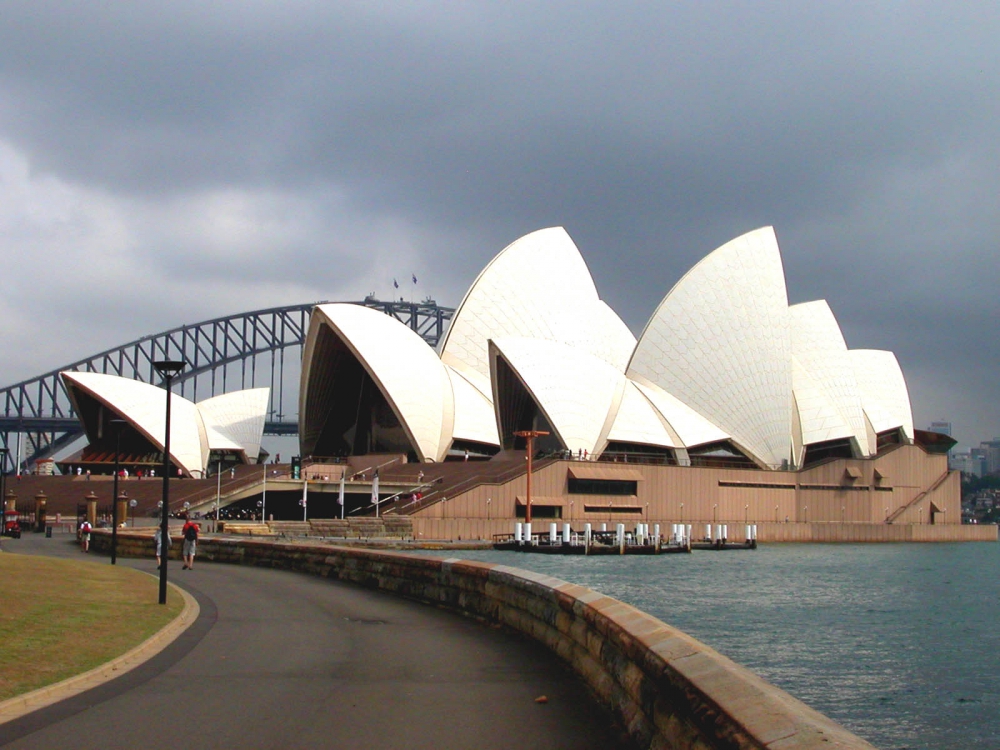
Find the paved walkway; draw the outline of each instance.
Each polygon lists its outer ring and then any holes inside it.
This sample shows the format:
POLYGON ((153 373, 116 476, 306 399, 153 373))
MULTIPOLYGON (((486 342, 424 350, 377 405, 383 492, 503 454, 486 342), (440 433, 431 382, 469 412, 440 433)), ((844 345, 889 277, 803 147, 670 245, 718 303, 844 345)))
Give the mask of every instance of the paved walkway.
MULTIPOLYGON (((122 677, 0 727, 0 748, 142 748, 146 750, 190 748, 431 748, 602 748, 622 747, 622 737, 582 683, 545 649, 518 637, 441 610, 352 585, 289 572, 198 562, 192 572, 171 561, 169 577, 196 597, 202 610, 195 624, 157 657, 122 677), (542 694, 550 699, 545 705, 534 702, 542 694)), ((6 551, 83 558, 67 538, 26 535, 20 540, 3 541, 6 551)), ((119 563, 155 573, 154 561, 119 559, 119 563)))

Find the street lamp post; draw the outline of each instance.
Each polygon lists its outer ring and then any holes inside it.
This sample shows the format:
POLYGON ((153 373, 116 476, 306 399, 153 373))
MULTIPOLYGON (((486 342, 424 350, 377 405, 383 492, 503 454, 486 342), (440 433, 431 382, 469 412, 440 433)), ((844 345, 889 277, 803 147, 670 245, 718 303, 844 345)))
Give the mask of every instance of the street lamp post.
POLYGON ((0 448, 0 534, 1 536, 6 522, 6 491, 5 487, 6 463, 10 452, 8 448, 0 448))
POLYGON ((169 532, 169 501, 171 410, 171 389, 173 377, 179 373, 186 365, 184 361, 165 360, 154 362, 154 366, 164 379, 164 386, 166 390, 165 427, 162 474, 163 474, 162 501, 160 524, 162 544, 164 553, 161 560, 159 586, 159 604, 166 604, 167 596, 167 555, 169 532))
MULTIPOLYGON (((2 514, 6 507, 6 490, 5 486, 6 468, 7 460, 10 452, 8 448, 0 448, 0 520, 5 520, 2 514)), ((0 530, 4 524, 0 521, 0 530)))
POLYGON ((515 431, 513 435, 525 438, 527 443, 527 470, 526 493, 526 511, 525 522, 530 524, 532 520, 531 515, 531 492, 533 449, 533 438, 550 435, 548 431, 530 430, 524 431, 515 431))
POLYGON ((116 565, 117 551, 118 517, 117 513, 119 488, 120 458, 120 439, 123 426, 128 423, 122 419, 111 419, 110 424, 115 432, 115 463, 113 483, 112 514, 112 533, 111 556, 110 561, 112 565, 116 565))

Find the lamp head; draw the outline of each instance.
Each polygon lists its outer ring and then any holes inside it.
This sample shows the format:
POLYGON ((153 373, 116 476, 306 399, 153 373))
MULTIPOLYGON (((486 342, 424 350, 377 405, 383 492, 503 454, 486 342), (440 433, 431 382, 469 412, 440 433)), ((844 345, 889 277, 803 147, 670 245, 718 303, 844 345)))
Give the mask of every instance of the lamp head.
POLYGON ((154 366, 159 373, 165 377, 171 377, 183 370, 187 362, 175 360, 161 360, 153 363, 154 366))

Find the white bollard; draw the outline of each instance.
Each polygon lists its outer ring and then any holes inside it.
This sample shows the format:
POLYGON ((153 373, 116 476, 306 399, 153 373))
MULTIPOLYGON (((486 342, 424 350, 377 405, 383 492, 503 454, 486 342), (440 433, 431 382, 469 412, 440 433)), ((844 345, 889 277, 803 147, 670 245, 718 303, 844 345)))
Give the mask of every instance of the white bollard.
POLYGON ((569 523, 563 523, 563 529, 562 540, 564 544, 569 544, 570 540, 571 531, 571 527, 569 523))
POLYGON ((706 524, 705 539, 709 541, 713 540, 712 528, 712 524, 706 524))
POLYGON ((653 529, 653 536, 654 544, 660 537, 660 524, 654 524, 653 529))
POLYGON ((602 523, 601 526, 601 530, 602 532, 606 532, 607 530, 607 525, 606 523, 602 523))
POLYGON ((584 532, 585 544, 588 548, 591 544, 592 532, 592 527, 590 522, 585 523, 584 532))
POLYGON ((616 526, 616 544, 620 547, 624 543, 625 527, 623 523, 618 523, 616 526))
POLYGON ((755 542, 757 539, 757 524, 753 524, 751 527, 752 534, 752 538, 755 542))
POLYGON ((689 524, 684 527, 684 541, 686 542, 690 540, 692 532, 692 525, 689 524))
POLYGON ((515 528, 514 533, 516 542, 521 543, 523 539, 523 526, 521 522, 515 522, 515 528))
POLYGON ((721 537, 723 542, 726 542, 728 538, 728 525, 723 524, 725 525, 722 525, 722 533, 721 537))
POLYGON ((532 543, 532 523, 524 523, 524 541, 527 545, 532 543))
POLYGON ((551 521, 549 531, 549 540, 550 544, 556 544, 557 540, 557 523, 551 521))
POLYGON ((752 527, 749 525, 745 525, 745 541, 750 542, 752 539, 752 527))

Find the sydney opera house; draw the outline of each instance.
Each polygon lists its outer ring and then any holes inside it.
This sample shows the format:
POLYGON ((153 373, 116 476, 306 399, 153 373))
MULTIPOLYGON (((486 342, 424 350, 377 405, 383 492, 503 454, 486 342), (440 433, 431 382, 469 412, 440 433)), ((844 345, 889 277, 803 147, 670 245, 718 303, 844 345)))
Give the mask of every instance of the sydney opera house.
POLYGON ((637 338, 601 298, 580 252, 563 228, 547 228, 520 238, 495 257, 471 285, 435 351, 404 324, 376 311, 345 303, 316 306, 304 349, 299 413, 301 453, 318 463, 340 461, 393 473, 399 487, 425 480, 422 492, 394 496, 387 512, 411 514, 430 535, 507 530, 526 502, 525 431, 547 433, 535 439, 532 507, 536 516, 569 520, 623 520, 932 525, 959 524, 959 475, 948 472, 944 437, 914 429, 905 379, 892 352, 848 348, 831 308, 822 300, 789 306, 776 234, 767 226, 734 239, 705 257, 668 291, 637 338))
MULTIPOLYGON (((915 429, 905 379, 893 352, 848 348, 832 309, 822 300, 789 305, 781 257, 773 229, 765 227, 736 238, 706 256, 675 284, 652 313, 638 338, 601 298, 580 251, 563 228, 544 229, 520 238, 497 255, 474 280, 435 349, 401 321, 369 307, 346 303, 315 306, 304 345, 299 396, 299 439, 305 475, 315 480, 309 514, 335 516, 340 509, 333 499, 343 476, 350 514, 408 516, 418 537, 465 538, 508 532, 530 502, 534 518, 578 522, 759 524, 761 539, 838 539, 961 538, 960 475, 947 469, 948 437, 915 429), (533 433, 534 471, 528 476, 526 434, 533 433)), ((137 382, 95 373, 65 372, 61 376, 91 443, 69 465, 101 464, 117 439, 136 457, 162 455, 164 390, 137 382)), ((258 462, 268 391, 254 388, 194 403, 176 396, 171 431, 173 464, 183 476, 203 477, 213 466, 258 462)))

